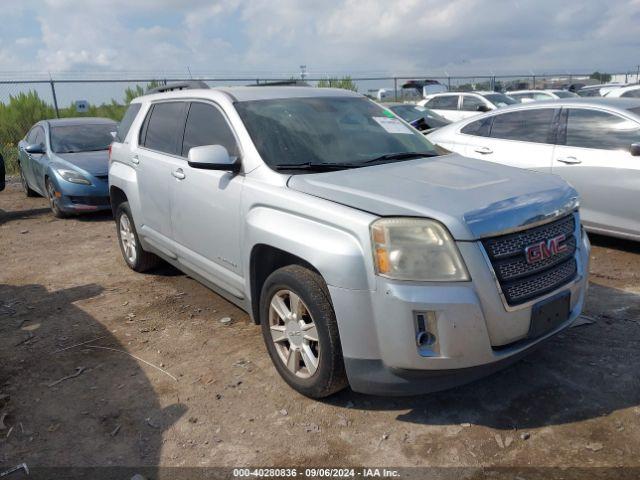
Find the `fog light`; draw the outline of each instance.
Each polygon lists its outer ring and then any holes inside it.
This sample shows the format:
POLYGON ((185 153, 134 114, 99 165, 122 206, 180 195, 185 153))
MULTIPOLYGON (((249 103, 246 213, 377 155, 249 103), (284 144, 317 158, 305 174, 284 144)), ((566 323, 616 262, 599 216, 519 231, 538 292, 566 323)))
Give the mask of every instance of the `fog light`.
POLYGON ((436 312, 432 311, 423 311, 421 312, 414 312, 414 320, 416 333, 415 338, 418 351, 422 356, 439 356, 439 347, 437 327, 437 321, 436 312))

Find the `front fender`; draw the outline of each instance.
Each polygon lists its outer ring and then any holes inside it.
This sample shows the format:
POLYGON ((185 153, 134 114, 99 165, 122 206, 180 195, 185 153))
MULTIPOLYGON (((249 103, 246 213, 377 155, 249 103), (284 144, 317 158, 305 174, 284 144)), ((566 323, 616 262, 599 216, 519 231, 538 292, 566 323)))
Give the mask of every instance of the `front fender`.
MULTIPOLYGON (((364 251, 356 235, 344 229, 323 223, 318 220, 275 208, 260 206, 250 210, 246 218, 246 228, 245 237, 248 250, 245 258, 249 258, 253 247, 259 244, 269 245, 301 258, 317 269, 328 285, 347 289, 366 290, 370 288, 369 267, 367 260, 370 255, 364 251)), ((250 278, 249 265, 245 265, 245 278, 250 278)))

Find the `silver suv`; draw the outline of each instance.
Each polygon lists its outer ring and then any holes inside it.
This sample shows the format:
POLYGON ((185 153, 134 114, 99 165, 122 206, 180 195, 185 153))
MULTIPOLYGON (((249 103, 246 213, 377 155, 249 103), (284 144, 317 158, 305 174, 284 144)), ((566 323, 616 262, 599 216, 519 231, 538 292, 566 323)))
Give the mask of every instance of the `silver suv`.
POLYGON ((350 385, 354 391, 386 395, 431 392, 472 380, 513 362, 533 347, 570 325, 580 313, 585 300, 590 244, 580 225, 576 191, 560 178, 439 152, 424 136, 383 107, 358 94, 342 90, 295 87, 247 87, 170 90, 134 99, 112 146, 109 173, 110 193, 121 250, 128 265, 139 273, 153 267, 161 257, 247 311, 261 328, 269 355, 284 381, 302 394, 320 399, 350 385))

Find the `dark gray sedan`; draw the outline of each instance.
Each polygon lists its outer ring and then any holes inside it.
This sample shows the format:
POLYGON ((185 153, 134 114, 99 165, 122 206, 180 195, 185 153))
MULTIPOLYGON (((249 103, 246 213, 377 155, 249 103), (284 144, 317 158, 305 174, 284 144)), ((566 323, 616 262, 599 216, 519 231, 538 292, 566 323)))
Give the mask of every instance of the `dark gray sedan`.
POLYGON ((25 193, 29 196, 39 194, 48 198, 52 211, 56 217, 62 218, 70 214, 110 209, 108 186, 108 150, 112 140, 112 132, 116 131, 117 123, 109 119, 84 117, 80 118, 45 120, 36 123, 18 145, 20 176, 25 193))

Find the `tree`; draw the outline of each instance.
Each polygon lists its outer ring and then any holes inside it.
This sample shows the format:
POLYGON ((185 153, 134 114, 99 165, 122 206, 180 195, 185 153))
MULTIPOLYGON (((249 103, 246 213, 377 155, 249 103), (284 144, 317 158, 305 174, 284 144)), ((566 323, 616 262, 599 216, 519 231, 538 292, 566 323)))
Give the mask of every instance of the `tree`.
POLYGON ((590 79, 595 79, 599 81, 601 82, 599 83, 607 83, 611 81, 612 77, 612 75, 607 73, 602 73, 598 71, 596 71, 590 75, 590 79))
POLYGON ((336 78, 338 77, 322 79, 318 81, 317 86, 319 88, 339 88, 358 92, 356 83, 352 80, 350 76, 346 76, 341 79, 336 78))

